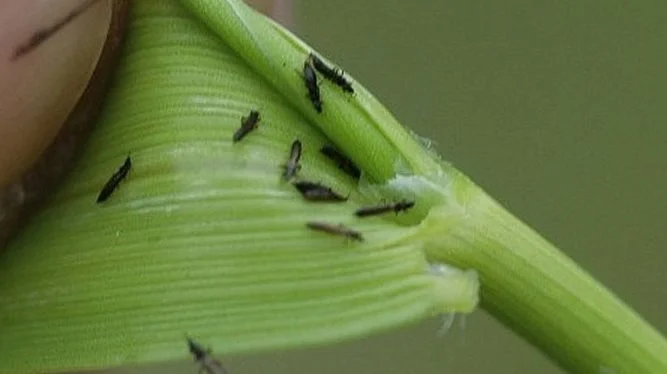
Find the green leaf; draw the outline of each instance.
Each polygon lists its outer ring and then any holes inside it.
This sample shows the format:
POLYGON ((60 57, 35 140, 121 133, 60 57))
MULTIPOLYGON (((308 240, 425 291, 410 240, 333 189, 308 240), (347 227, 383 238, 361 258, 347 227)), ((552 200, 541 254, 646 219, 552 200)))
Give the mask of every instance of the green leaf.
POLYGON ((394 167, 437 169, 438 163, 422 156, 412 159, 396 149, 396 142, 420 153, 425 152, 357 82, 355 96, 339 94, 335 87, 323 82, 324 114, 316 115, 306 98, 300 71, 308 48, 238 2, 227 20, 240 34, 261 26, 265 32, 249 36, 264 46, 275 46, 284 58, 253 67, 175 1, 134 1, 124 53, 102 116, 76 168, 48 205, 0 257, 0 372, 27 373, 102 368, 188 357, 184 335, 188 334, 221 354, 320 344, 357 337, 440 313, 472 311, 477 303, 478 280, 474 271, 430 272, 417 223, 428 210, 425 199, 419 210, 398 220, 392 215, 362 219, 352 215, 357 207, 395 198, 401 191, 372 185, 394 176, 394 167), (350 199, 344 203, 313 203, 304 201, 292 185, 280 179, 292 140, 299 138, 304 146, 300 179, 322 182, 350 199), (339 170, 318 151, 323 144, 334 143, 360 163, 365 175, 361 184, 339 170), (342 223, 361 232, 366 240, 362 244, 305 228, 308 221, 342 223), (95 204, 99 190, 129 154, 134 164, 129 174, 105 203, 95 204), (235 145, 230 139, 252 108, 262 112, 258 128, 235 145), (279 91, 269 83, 285 82, 279 91), (334 130, 344 124, 344 133, 334 130))
POLYGON ((398 172, 423 175, 442 173, 441 164, 431 157, 427 157, 428 151, 405 130, 388 111, 366 90, 352 79, 355 92, 352 96, 326 81, 321 86, 324 110, 319 115, 313 108, 305 93, 302 74, 304 60, 312 49, 281 27, 255 12, 241 1, 193 0, 183 0, 182 3, 190 9, 217 34, 256 71, 275 87, 316 126, 338 145, 363 168, 372 181, 385 181, 393 177, 398 172), (361 140, 365 146, 358 146, 361 140))

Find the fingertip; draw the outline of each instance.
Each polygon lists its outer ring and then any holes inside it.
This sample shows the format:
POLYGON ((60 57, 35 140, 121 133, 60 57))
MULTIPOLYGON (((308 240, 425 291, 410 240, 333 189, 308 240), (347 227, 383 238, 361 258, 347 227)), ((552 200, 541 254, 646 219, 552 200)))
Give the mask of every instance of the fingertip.
POLYGON ((19 0, 0 2, 0 24, 4 25, 0 38, 0 187, 5 186, 20 177, 39 157, 57 135, 68 115, 81 96, 94 70, 106 38, 112 13, 112 0, 94 1, 87 10, 57 29, 53 29, 84 2, 80 0, 66 0, 55 2, 19 0))

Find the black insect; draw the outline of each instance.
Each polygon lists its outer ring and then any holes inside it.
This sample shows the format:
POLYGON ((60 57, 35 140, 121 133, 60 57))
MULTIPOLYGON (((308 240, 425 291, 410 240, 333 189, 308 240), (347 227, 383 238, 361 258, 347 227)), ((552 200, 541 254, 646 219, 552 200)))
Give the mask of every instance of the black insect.
POLYGON ((304 63, 303 72, 303 76, 304 82, 308 92, 308 96, 314 107, 317 112, 321 114, 322 108, 322 102, 320 96, 319 86, 318 86, 316 73, 311 62, 311 58, 307 58, 304 63))
POLYGON ((260 120, 260 116, 259 112, 255 110, 251 110, 248 117, 242 117, 242 123, 240 128, 234 133, 233 138, 234 143, 239 141, 245 137, 249 133, 256 128, 260 120))
POLYGON ((323 154, 335 162, 339 169, 356 179, 359 179, 361 175, 360 169, 349 159, 337 150, 337 149, 330 145, 325 145, 320 150, 322 154, 323 154))
POLYGON ((131 159, 129 155, 125 160, 123 164, 111 177, 105 184, 97 198, 96 202, 99 203, 103 202, 109 198, 109 197, 114 191, 118 186, 121 181, 126 177, 132 166, 131 159))
POLYGON ((355 93, 350 82, 344 78, 344 74, 342 70, 338 68, 332 68, 327 65, 318 57, 314 54, 312 52, 309 56, 315 69, 323 75, 327 79, 340 87, 346 92, 355 93))
POLYGON ((368 207, 363 207, 359 209, 354 214, 359 217, 365 217, 383 214, 389 212, 393 211, 397 214, 402 211, 406 211, 411 208, 414 207, 415 203, 414 201, 402 200, 401 201, 394 203, 380 205, 368 207))
POLYGON ((208 374, 226 374, 227 372, 225 368, 218 361, 211 357, 210 352, 197 343, 191 339, 187 337, 187 341, 190 353, 192 354, 194 358, 208 374))
POLYGON ((363 241, 364 239, 361 233, 355 230, 348 228, 341 224, 335 225, 327 223, 321 222, 308 222, 307 227, 313 230, 325 232, 330 234, 342 236, 358 241, 363 241))
POLYGON ((289 180, 293 178, 300 169, 301 168, 300 161, 302 150, 302 144, 298 139, 293 141, 290 152, 290 156, 287 162, 284 167, 284 172, 283 176, 285 180, 289 180))
POLYGON ((330 188, 315 182, 304 181, 300 181, 294 183, 295 188, 297 188, 305 199, 310 201, 327 202, 345 202, 348 198, 340 195, 335 192, 330 188))

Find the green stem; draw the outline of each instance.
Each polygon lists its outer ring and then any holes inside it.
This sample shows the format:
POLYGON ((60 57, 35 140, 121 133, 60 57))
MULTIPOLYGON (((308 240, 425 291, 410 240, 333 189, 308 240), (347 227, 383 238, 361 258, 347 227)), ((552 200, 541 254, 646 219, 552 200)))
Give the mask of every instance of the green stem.
POLYGON ((563 367, 577 373, 596 373, 605 372, 642 374, 667 373, 667 343, 661 335, 632 310, 556 248, 507 211, 466 178, 461 176, 452 190, 459 194, 453 199, 462 202, 459 206, 448 205, 434 210, 425 223, 428 229, 435 231, 427 253, 430 259, 447 262, 462 268, 474 268, 479 272, 481 284, 481 306, 537 346, 563 367))

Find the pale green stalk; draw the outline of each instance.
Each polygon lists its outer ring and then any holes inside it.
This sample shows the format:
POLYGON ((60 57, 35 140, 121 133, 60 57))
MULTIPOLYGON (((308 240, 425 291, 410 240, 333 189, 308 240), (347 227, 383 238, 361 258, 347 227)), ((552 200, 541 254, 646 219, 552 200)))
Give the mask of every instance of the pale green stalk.
POLYGON ((482 285, 481 306, 497 318, 543 351, 563 367, 574 373, 667 373, 667 345, 664 338, 636 313, 551 244, 508 212, 465 177, 461 176, 453 189, 457 203, 435 208, 422 224, 424 229, 431 231, 432 239, 426 247, 429 259, 447 262, 463 268, 474 268, 479 272, 482 285))

